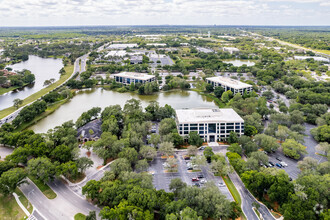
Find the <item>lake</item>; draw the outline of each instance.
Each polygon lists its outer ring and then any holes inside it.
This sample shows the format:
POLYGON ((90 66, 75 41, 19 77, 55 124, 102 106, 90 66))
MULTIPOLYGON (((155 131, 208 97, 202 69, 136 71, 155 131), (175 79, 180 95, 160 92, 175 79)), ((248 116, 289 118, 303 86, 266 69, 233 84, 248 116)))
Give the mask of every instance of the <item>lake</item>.
POLYGON ((64 66, 61 59, 47 58, 43 58, 33 55, 29 55, 29 60, 25 61, 12 65, 8 66, 14 70, 20 71, 24 69, 30 70, 35 76, 35 83, 27 86, 19 90, 14 91, 4 94, 0 96, 0 110, 13 106, 13 100, 18 98, 20 99, 24 99, 33 94, 37 92, 43 88, 44 81, 53 78, 57 80, 60 78, 59 70, 64 66))
POLYGON ((53 113, 40 121, 29 129, 31 129, 38 133, 43 133, 56 126, 60 125, 64 122, 71 120, 75 122, 82 113, 94 107, 100 107, 103 109, 108 106, 118 104, 123 107, 127 100, 133 98, 141 100, 142 107, 146 107, 150 101, 158 101, 161 107, 167 104, 171 105, 174 109, 189 108, 199 108, 203 107, 208 108, 217 108, 216 104, 212 100, 193 91, 174 91, 162 92, 152 95, 139 95, 135 93, 120 93, 100 88, 90 90, 80 91, 68 102, 64 104, 53 113))
POLYGON ((222 62, 226 63, 230 63, 234 65, 233 66, 239 67, 245 64, 245 65, 250 66, 254 66, 255 64, 255 63, 249 60, 242 60, 237 59, 233 60, 226 60, 222 62))

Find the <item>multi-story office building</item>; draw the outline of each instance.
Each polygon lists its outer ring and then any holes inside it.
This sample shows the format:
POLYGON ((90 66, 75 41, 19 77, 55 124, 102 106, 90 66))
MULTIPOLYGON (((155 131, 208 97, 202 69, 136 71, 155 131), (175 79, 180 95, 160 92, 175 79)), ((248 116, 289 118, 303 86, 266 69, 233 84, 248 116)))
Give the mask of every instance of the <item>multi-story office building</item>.
POLYGON ((231 90, 232 91, 234 95, 238 93, 240 93, 243 95, 245 91, 248 93, 252 91, 253 89, 252 85, 236 80, 230 78, 219 76, 215 76, 217 77, 212 77, 206 78, 206 82, 212 85, 214 88, 219 86, 223 87, 225 91, 231 90))
POLYGON ((244 120, 232 109, 212 109, 198 108, 196 109, 182 109, 176 110, 176 119, 177 127, 178 131, 181 136, 187 136, 190 132, 195 131, 207 142, 213 142, 221 140, 228 138, 231 131, 235 132, 239 135, 244 134, 244 120))
POLYGON ((121 83, 126 85, 130 85, 132 83, 140 83, 145 84, 143 83, 155 81, 155 76, 141 73, 131 72, 122 72, 120 73, 111 75, 113 76, 116 82, 121 83))

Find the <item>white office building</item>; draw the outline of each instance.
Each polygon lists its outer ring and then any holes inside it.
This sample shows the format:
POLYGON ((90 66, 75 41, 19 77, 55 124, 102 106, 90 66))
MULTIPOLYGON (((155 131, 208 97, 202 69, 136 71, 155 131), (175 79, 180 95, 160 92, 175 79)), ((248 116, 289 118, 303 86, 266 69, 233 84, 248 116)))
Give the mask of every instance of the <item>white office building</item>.
POLYGON ((225 91, 231 90, 232 91, 234 95, 238 93, 240 93, 243 95, 245 91, 248 93, 252 91, 253 89, 252 85, 245 83, 242 82, 238 80, 233 79, 226 77, 218 76, 216 77, 212 77, 206 78, 206 82, 212 85, 214 88, 219 86, 223 87, 225 91))
POLYGON ((223 140, 229 137, 230 132, 236 132, 240 136, 244 134, 244 120, 232 109, 215 109, 197 108, 195 109, 182 109, 176 110, 176 119, 177 127, 178 131, 181 136, 187 136, 190 132, 195 131, 199 134, 202 139, 207 142, 213 142, 223 140))
POLYGON ((143 83, 155 81, 155 76, 142 73, 130 72, 120 72, 122 73, 114 74, 112 76, 116 82, 121 83, 126 85, 130 85, 132 83, 140 83, 145 84, 143 83))
POLYGON ((238 53, 241 51, 237 48, 231 47, 223 47, 223 51, 228 52, 231 54, 238 53))

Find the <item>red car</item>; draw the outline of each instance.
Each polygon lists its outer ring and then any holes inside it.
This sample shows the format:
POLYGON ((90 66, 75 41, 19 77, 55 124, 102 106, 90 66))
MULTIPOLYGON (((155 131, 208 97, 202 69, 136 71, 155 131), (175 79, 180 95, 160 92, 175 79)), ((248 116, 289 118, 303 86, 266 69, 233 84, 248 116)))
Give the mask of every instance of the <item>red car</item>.
POLYGON ((192 178, 192 182, 199 181, 199 179, 197 178, 192 178))

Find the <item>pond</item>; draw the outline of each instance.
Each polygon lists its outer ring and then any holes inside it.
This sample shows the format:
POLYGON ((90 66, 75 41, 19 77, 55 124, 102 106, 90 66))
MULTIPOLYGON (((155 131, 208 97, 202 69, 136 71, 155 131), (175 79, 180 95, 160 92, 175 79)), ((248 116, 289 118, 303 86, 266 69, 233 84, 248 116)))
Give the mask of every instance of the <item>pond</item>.
POLYGON ((234 65, 233 66, 239 67, 245 64, 245 65, 250 66, 254 66, 255 64, 255 63, 249 60, 242 60, 237 59, 233 60, 226 60, 222 62, 226 63, 230 63, 234 65))
POLYGON ((82 113, 94 107, 100 107, 103 109, 108 106, 118 104, 123 107, 127 100, 133 98, 141 100, 143 108, 147 106, 150 101, 158 101, 161 107, 167 104, 171 105, 174 109, 189 108, 199 108, 203 107, 208 108, 213 108, 217 107, 213 100, 197 93, 193 91, 176 91, 162 92, 152 95, 139 95, 135 93, 120 93, 113 91, 106 90, 98 87, 97 89, 81 91, 76 94, 70 101, 64 104, 52 114, 43 119, 29 129, 31 129, 38 133, 43 133, 56 126, 60 125, 64 122, 71 120, 75 122, 82 113))
POLYGON ((18 98, 20 99, 24 99, 33 94, 37 92, 43 88, 44 81, 53 78, 57 80, 60 78, 59 70, 63 67, 62 59, 47 58, 43 58, 33 55, 29 55, 29 60, 25 61, 12 65, 8 66, 14 70, 20 71, 24 69, 30 70, 35 76, 35 82, 33 85, 29 85, 21 89, 4 94, 0 96, 0 110, 13 106, 13 100, 18 98))

